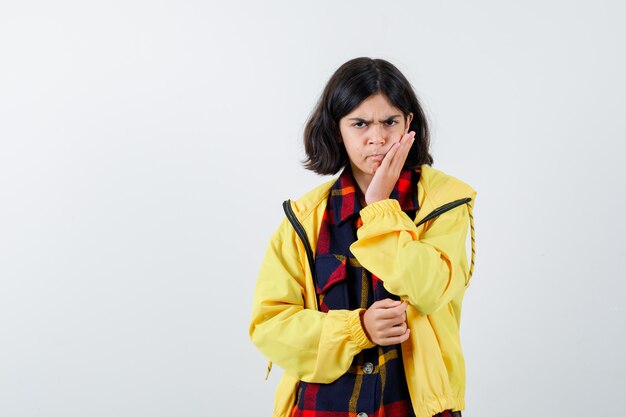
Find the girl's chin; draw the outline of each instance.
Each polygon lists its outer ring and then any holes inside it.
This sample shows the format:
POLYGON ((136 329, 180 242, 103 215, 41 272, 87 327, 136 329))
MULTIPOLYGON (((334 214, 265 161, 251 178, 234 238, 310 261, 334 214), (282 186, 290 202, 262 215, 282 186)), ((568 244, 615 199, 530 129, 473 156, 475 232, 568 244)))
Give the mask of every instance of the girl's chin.
POLYGON ((378 168, 380 167, 381 163, 377 162, 374 162, 371 166, 370 171, 369 171, 371 175, 374 175, 378 168))
MULTIPOLYGON (((381 164, 377 162, 366 162, 365 164, 358 166, 356 166, 357 169, 361 174, 369 176, 373 176, 378 168, 379 168, 381 164)), ((353 171, 354 173, 354 168, 355 166, 353 164, 353 171)))

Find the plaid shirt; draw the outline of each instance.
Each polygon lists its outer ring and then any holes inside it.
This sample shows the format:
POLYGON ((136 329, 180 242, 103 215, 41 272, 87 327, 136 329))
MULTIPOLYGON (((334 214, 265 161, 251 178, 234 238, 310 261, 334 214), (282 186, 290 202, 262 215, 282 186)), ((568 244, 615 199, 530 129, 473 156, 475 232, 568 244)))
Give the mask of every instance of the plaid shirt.
MULTIPOLYGON (((300 382, 292 417, 414 417, 403 367, 400 344, 388 346, 376 346, 362 351, 354 357, 352 365, 344 375, 329 384, 300 382)), ((356 232, 362 223, 359 214, 361 207, 356 190, 358 190, 349 166, 341 174, 331 189, 329 199, 320 230, 316 251, 315 265, 316 275, 315 280, 318 303, 321 311, 326 312, 332 309, 347 309, 368 308, 376 301, 388 298, 399 300, 397 296, 388 292, 377 277, 362 267, 350 251, 349 247, 357 238, 356 232)), ((419 207, 416 190, 420 174, 419 170, 403 170, 390 196, 398 201, 403 211, 413 219, 419 207)), ((436 416, 461 415, 444 411, 436 416)))

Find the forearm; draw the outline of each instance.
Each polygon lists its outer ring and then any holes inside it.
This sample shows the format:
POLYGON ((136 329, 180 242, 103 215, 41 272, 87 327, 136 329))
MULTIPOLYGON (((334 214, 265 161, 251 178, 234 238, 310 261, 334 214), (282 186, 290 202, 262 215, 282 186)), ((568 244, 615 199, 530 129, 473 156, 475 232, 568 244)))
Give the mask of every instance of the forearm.
POLYGON ((440 308, 464 290, 466 281, 467 265, 465 250, 465 241, 469 217, 465 207, 458 207, 444 214, 432 221, 427 230, 425 225, 418 229, 411 219, 402 211, 395 200, 387 200, 376 205, 366 207, 362 212, 364 223, 358 232, 358 239, 350 248, 362 265, 382 280, 386 289, 406 300, 422 314, 430 314, 440 308))
POLYGON ((249 329, 250 338, 260 351, 269 359, 285 369, 289 373, 307 382, 331 382, 347 371, 352 362, 353 357, 365 348, 373 346, 365 334, 361 324, 359 310, 332 310, 327 313, 317 311, 313 305, 305 305, 304 300, 311 295, 306 293, 307 283, 311 277, 305 271, 300 260, 297 237, 290 226, 284 224, 273 237, 267 249, 256 284, 254 296, 252 318, 249 329))
POLYGON ((294 306, 272 306, 273 313, 262 307, 256 317, 272 317, 260 322, 253 320, 250 329, 250 335, 254 344, 268 359, 282 367, 287 372, 306 382, 330 383, 345 373, 351 365, 354 356, 365 348, 373 346, 362 329, 359 310, 332 310, 326 313, 294 306))

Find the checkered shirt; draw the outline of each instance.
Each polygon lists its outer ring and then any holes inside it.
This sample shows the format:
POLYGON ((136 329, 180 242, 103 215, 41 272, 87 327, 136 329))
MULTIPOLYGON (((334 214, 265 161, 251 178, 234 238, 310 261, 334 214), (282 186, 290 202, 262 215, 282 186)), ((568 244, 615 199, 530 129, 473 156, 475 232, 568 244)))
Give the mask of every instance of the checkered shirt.
MULTIPOLYGON (((389 346, 376 346, 362 351, 354 357, 351 367, 343 376, 328 384, 300 382, 291 417, 414 417, 403 367, 400 344, 389 346)), ((332 187, 320 230, 316 251, 315 264, 316 275, 315 280, 318 303, 321 311, 326 312, 332 309, 347 309, 368 308, 376 301, 388 298, 399 300, 397 296, 388 292, 377 277, 362 267, 348 248, 357 238, 356 232, 362 223, 359 212, 362 208, 358 198, 356 185, 350 167, 346 167, 332 187)), ((403 170, 390 196, 398 201, 402 210, 413 219, 419 207, 416 193, 420 170, 403 170)), ((436 416, 461 415, 444 411, 436 416)))

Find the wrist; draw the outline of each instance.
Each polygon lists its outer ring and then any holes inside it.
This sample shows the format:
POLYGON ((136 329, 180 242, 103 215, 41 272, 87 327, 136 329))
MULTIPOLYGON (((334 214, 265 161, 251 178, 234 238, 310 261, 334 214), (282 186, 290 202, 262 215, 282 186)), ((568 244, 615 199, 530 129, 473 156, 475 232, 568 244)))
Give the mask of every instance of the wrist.
POLYGON ((372 204, 379 201, 386 199, 385 197, 379 196, 373 196, 375 197, 370 197, 365 199, 366 206, 367 205, 372 204))
POLYGON ((402 211, 401 207, 397 199, 384 199, 383 200, 379 200, 361 209, 360 214, 362 219, 364 223, 369 222, 377 216, 384 215, 392 213, 398 213, 402 211))
POLYGON ((372 342, 371 336, 370 335, 367 330, 367 328, 365 322, 365 312, 366 314, 367 310, 361 310, 359 316, 360 314, 360 318, 361 326, 365 335, 370 342, 372 342))

